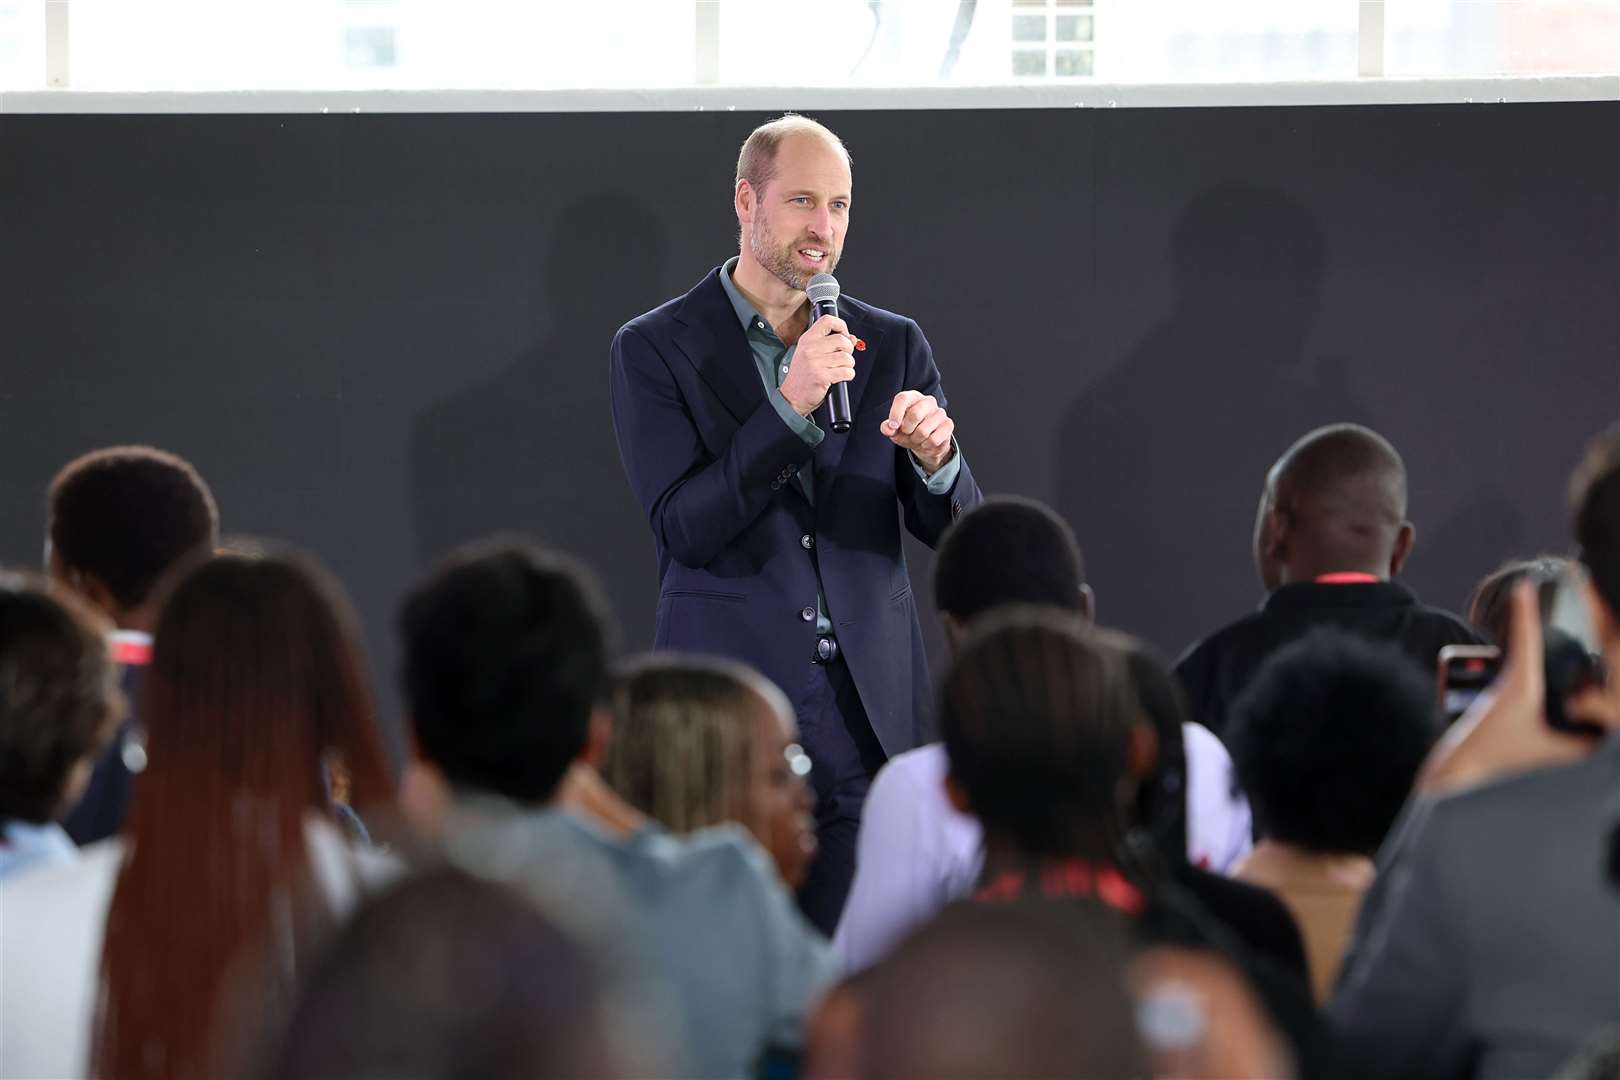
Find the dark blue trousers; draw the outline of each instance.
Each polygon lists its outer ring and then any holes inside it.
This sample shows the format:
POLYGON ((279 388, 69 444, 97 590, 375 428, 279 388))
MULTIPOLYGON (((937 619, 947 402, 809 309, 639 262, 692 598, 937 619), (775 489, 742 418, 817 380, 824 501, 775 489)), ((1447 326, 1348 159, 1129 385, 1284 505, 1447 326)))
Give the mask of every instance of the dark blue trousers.
POLYGON ((816 799, 816 820, 819 849, 806 880, 798 892, 799 905, 811 923, 829 937, 834 932, 854 875, 857 835, 863 804, 872 778, 886 759, 879 741, 874 734, 845 662, 840 658, 827 663, 808 663, 807 683, 798 697, 800 740, 813 765, 811 779, 816 799))

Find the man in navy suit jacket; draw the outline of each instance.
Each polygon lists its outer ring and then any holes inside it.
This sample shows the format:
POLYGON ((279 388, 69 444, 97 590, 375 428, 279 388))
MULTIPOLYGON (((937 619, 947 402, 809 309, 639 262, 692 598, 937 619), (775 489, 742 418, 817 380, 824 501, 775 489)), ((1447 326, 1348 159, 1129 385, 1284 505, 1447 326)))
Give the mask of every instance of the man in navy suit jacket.
POLYGON ((751 663, 794 700, 813 772, 821 850, 799 898, 808 916, 828 933, 836 923, 853 870, 855 834, 869 779, 885 759, 932 738, 929 676, 900 534, 900 514, 913 535, 933 546, 952 520, 982 499, 957 443, 930 347, 914 321, 844 296, 838 314, 811 321, 804 289, 813 275, 832 271, 841 252, 851 204, 849 158, 837 136, 809 119, 790 115, 755 130, 741 150, 734 196, 741 233, 740 253, 685 294, 623 326, 611 346, 611 388, 616 436, 629 481, 649 516, 661 572, 654 647, 727 655, 751 663), (831 385, 848 382, 853 425, 848 434, 831 434, 817 417, 831 385))

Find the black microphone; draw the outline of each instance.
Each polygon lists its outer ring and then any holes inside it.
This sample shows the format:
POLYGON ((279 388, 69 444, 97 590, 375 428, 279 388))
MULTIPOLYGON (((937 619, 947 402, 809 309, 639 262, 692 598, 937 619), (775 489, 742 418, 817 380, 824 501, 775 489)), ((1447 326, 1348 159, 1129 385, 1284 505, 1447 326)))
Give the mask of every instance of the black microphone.
MULTIPOLYGON (((840 285, 832 274, 822 273, 812 277, 806 290, 811 306, 811 323, 826 315, 838 316, 837 301, 840 294, 840 285)), ((848 432, 852 425, 848 386, 847 381, 831 385, 827 399, 831 430, 835 433, 843 434, 848 432)))

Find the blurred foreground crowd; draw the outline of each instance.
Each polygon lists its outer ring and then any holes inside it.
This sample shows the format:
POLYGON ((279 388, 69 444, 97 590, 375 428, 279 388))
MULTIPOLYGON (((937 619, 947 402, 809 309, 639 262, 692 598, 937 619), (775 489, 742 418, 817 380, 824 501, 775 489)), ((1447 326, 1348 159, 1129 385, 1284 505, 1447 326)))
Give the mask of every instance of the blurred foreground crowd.
POLYGON ((1620 1077, 1620 687, 1601 673, 1620 669, 1620 427, 1596 437, 1568 483, 1573 557, 1514 561, 1484 576, 1463 617, 1425 605, 1396 579, 1414 543, 1402 458, 1374 431, 1341 424, 1304 435, 1264 477, 1254 545, 1266 601, 1166 664, 1146 646, 1100 625, 1109 583, 1089 581, 1070 525, 1036 501, 996 496, 959 518, 940 543, 932 588, 950 653, 934 702, 940 740, 887 761, 865 803, 854 885, 831 940, 812 929, 793 898, 815 856, 812 771, 785 695, 756 672, 724 658, 671 654, 618 658, 610 615, 586 566, 521 540, 497 538, 450 553, 398 606, 403 758, 390 758, 352 610, 339 585, 307 555, 220 536, 220 515, 205 480, 181 458, 146 446, 99 449, 67 465, 49 485, 46 572, 0 571, 0 1077, 1020 1077, 1620 1077), (1550 661, 1554 595, 1582 650, 1581 679, 1550 661), (1481 669, 1492 683, 1469 703, 1457 677, 1481 669))

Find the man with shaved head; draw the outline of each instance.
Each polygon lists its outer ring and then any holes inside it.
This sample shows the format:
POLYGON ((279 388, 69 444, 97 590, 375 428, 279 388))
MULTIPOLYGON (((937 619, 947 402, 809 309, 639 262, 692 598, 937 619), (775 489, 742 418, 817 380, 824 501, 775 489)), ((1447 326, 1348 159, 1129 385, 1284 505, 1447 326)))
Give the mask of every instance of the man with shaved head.
POLYGON ((1317 625, 1331 625, 1396 645, 1424 670, 1433 672, 1439 650, 1445 645, 1481 643, 1478 633, 1453 614, 1421 604, 1413 591, 1393 581, 1413 549, 1416 531, 1407 517, 1406 467, 1394 446, 1375 432, 1351 423, 1318 428, 1301 438, 1280 457, 1267 474, 1255 526, 1254 555, 1259 576, 1269 595, 1261 608, 1194 645, 1175 666, 1199 722, 1221 735, 1229 706, 1269 655, 1317 625))

